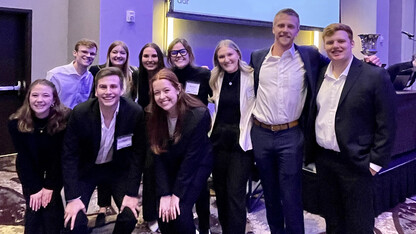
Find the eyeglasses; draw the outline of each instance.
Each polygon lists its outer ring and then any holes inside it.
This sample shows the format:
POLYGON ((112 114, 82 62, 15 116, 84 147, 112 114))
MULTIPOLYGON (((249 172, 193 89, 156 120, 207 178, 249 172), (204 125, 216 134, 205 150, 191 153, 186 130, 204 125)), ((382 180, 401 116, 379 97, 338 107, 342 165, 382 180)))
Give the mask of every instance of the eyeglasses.
POLYGON ((188 53, 186 49, 181 49, 179 50, 173 50, 170 52, 171 56, 178 56, 179 53, 181 56, 186 56, 188 53))

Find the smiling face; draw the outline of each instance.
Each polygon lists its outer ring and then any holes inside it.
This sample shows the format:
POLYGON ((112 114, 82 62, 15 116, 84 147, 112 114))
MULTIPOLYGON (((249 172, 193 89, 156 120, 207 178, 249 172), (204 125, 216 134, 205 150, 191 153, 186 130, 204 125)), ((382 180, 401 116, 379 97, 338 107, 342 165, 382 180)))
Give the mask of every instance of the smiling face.
POLYGON ((148 47, 143 50, 142 58, 141 58, 144 68, 149 71, 152 71, 158 68, 158 57, 157 53, 155 49, 151 47, 148 47))
POLYGON ((125 49, 120 45, 117 45, 111 50, 109 55, 111 64, 114 66, 118 67, 122 67, 126 62, 127 60, 127 53, 125 49))
POLYGON ((73 65, 79 66, 85 69, 87 69, 92 63, 93 62, 96 55, 97 49, 96 47, 89 48, 86 46, 82 45, 81 44, 76 52, 74 49, 73 54, 75 58, 75 64, 73 65))
POLYGON ((218 50, 217 54, 217 58, 220 65, 222 69, 228 73, 232 73, 238 70, 239 66, 239 61, 240 57, 237 52, 233 49, 229 47, 225 46, 223 46, 218 50))
POLYGON ((99 102, 100 108, 108 108, 115 109, 117 106, 120 99, 120 97, 122 93, 122 89, 120 85, 120 80, 119 76, 115 75, 108 75, 110 76, 105 76, 101 78, 97 81, 95 96, 97 97, 99 102))
POLYGON ((299 31, 299 21, 297 17, 283 13, 276 15, 273 23, 273 27, 272 31, 275 36, 275 44, 285 50, 289 49, 293 44, 294 40, 297 35, 299 31))
POLYGON ((172 117, 177 117, 177 109, 176 105, 178 100, 178 96, 180 91, 176 89, 175 88, 169 80, 165 79, 158 79, 153 82, 152 85, 154 98, 157 105, 164 110, 167 111, 169 116, 172 117))
POLYGON ((344 63, 349 62, 352 56, 352 49, 354 45, 354 41, 350 40, 350 39, 347 32, 342 30, 339 30, 334 32, 331 36, 325 36, 324 39, 324 48, 326 51, 328 56, 333 63, 344 63))
POLYGON ((29 99, 29 103, 30 107, 37 117, 41 119, 45 118, 49 116, 50 108, 54 103, 53 95, 53 91, 51 87, 45 85, 39 84, 37 84, 31 89, 29 99))
POLYGON ((185 48, 182 44, 183 43, 176 43, 172 48, 172 49, 169 56, 174 66, 180 69, 184 68, 185 67, 190 63, 189 54, 185 48))

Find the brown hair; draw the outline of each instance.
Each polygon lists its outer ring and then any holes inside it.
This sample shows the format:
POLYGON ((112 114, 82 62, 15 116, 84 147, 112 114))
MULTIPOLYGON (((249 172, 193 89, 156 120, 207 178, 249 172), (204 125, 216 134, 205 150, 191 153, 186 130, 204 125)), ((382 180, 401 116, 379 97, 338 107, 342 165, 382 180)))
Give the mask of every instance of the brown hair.
POLYGON ((206 107, 200 100, 189 95, 182 89, 177 77, 172 71, 166 68, 162 68, 150 81, 150 100, 149 117, 147 123, 150 147, 154 154, 159 154, 167 151, 168 143, 170 139, 168 131, 167 118, 167 112, 157 105, 154 97, 153 84, 156 80, 160 80, 164 79, 170 81, 174 88, 179 91, 176 107, 178 114, 177 121, 174 133, 172 137, 173 143, 176 144, 180 139, 185 114, 188 109, 196 107, 206 107))
POLYGON ((325 42, 325 37, 329 37, 333 35, 336 31, 340 31, 341 30, 346 32, 347 33, 350 40, 353 41, 353 34, 352 30, 348 25, 340 23, 333 23, 324 28, 322 35, 322 38, 325 42))
POLYGON ((98 51, 98 47, 95 41, 90 39, 82 38, 84 39, 79 40, 75 45, 74 51, 78 51, 79 47, 79 46, 83 45, 81 46, 86 46, 88 48, 93 48, 95 47, 98 51))
POLYGON ((123 85, 125 85, 125 87, 122 86, 124 90, 125 93, 129 93, 130 90, 132 86, 132 72, 130 71, 129 58, 129 51, 128 47, 125 42, 121 41, 114 41, 109 47, 107 53, 107 57, 105 65, 105 67, 111 67, 115 66, 111 63, 110 56, 111 51, 117 46, 121 46, 126 52, 126 59, 125 63, 122 66, 121 71, 123 72, 125 81, 124 81, 123 85))
POLYGON ((174 66, 174 64, 171 59, 171 52, 173 48, 177 43, 181 43, 187 51, 187 52, 189 56, 189 63, 191 66, 195 66, 194 65, 195 58, 191 47, 185 38, 176 38, 169 44, 168 49, 167 61, 170 66, 174 66))
POLYGON ((96 74, 94 82, 95 82, 96 90, 98 86, 98 81, 103 78, 109 76, 113 75, 117 75, 119 78, 120 83, 120 87, 123 88, 124 80, 124 75, 122 71, 117 67, 106 67, 102 69, 96 74))
POLYGON ((298 27, 300 23, 300 20, 299 15, 294 9, 290 8, 284 8, 277 12, 274 18, 273 22, 273 26, 275 26, 276 17, 279 15, 284 14, 296 17, 298 20, 298 27))
POLYGON ((54 84, 46 79, 38 79, 33 82, 29 87, 28 91, 23 102, 23 105, 14 113, 8 118, 11 120, 16 119, 18 120, 17 127, 20 132, 26 133, 30 133, 34 131, 33 121, 34 113, 30 107, 29 99, 33 88, 37 85, 43 85, 52 88, 53 100, 54 105, 50 107, 50 110, 47 123, 47 130, 48 134, 52 135, 65 129, 67 124, 67 118, 70 112, 70 109, 64 106, 61 102, 58 95, 54 84))

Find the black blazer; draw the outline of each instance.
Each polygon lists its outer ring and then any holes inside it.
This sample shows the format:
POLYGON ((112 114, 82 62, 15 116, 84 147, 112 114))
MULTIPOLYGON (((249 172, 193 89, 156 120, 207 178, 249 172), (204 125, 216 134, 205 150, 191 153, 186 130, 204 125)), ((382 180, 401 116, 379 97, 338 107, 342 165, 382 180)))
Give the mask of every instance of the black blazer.
POLYGON ((211 142, 208 137, 208 133, 211 127, 211 118, 208 109, 204 107, 189 109, 184 117, 182 135, 178 143, 169 145, 167 152, 159 155, 154 155, 156 175, 157 193, 158 197, 174 194, 182 200, 192 184, 199 183, 205 183, 207 178, 196 178, 196 174, 198 170, 205 169, 212 170, 213 159, 211 142))
MULTIPOLYGON (((64 141, 64 150, 62 158, 62 163, 64 180, 64 184, 66 199, 69 200, 79 197, 78 180, 88 180, 88 178, 94 178, 94 172, 93 168, 99 151, 101 136, 101 121, 99 105, 97 98, 93 98, 76 106, 73 111, 70 117, 64 141)), ((120 101, 119 112, 116 118, 116 122, 113 146, 113 160, 114 170, 110 173, 114 173, 114 178, 120 178, 128 182, 126 189, 126 195, 131 196, 137 196, 140 182, 145 153, 145 135, 143 111, 141 107, 132 101, 120 96, 120 101), (117 137, 124 136, 132 134, 132 146, 117 150, 117 137)))
POLYGON ((397 75, 402 72, 404 74, 408 74, 409 76, 413 73, 412 72, 410 68, 414 68, 413 67, 412 61, 408 62, 394 64, 388 67, 387 70, 390 76, 391 82, 395 82, 393 81, 395 80, 397 75))
MULTIPOLYGON (((310 121, 308 121, 309 116, 314 115, 311 112, 311 107, 315 101, 316 97, 316 82, 318 78, 320 70, 329 63, 329 59, 321 54, 319 52, 316 47, 308 46, 300 46, 294 45, 296 50, 298 51, 302 60, 304 64, 305 74, 305 79, 307 87, 307 95, 304 107, 300 119, 299 118, 300 125, 303 130, 305 138, 305 146, 311 143, 314 135, 310 135, 311 130, 313 126, 310 121)), ((270 49, 270 48, 260 50, 256 51, 251 54, 250 66, 254 67, 254 89, 256 96, 259 83, 259 75, 262 64, 264 60, 270 49)), ((313 157, 305 157, 305 165, 313 161, 313 157)), ((310 154, 306 154, 306 156, 314 156, 310 154)), ((310 148, 308 145, 306 148, 310 148)))
MULTIPOLYGON (((396 94, 390 81, 388 73, 384 69, 364 63, 354 57, 341 94, 335 118, 335 131, 341 154, 350 159, 352 164, 367 172, 369 167, 370 162, 383 167, 387 166, 391 156, 391 152, 394 140, 396 127, 396 94)), ((322 69, 317 85, 317 93, 323 81, 325 72, 327 67, 322 69)))

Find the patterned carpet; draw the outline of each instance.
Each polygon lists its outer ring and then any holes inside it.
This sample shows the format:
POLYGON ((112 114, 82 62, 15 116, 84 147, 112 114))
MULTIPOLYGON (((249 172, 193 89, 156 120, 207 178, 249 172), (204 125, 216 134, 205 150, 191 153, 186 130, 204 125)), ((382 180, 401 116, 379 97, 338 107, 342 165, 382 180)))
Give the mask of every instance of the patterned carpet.
MULTIPOLYGON (((20 184, 15 169, 15 156, 9 156, 0 158, 0 233, 23 233, 24 213, 25 205, 20 184)), ((398 205, 394 208, 388 211, 383 213, 377 217, 374 232, 378 234, 412 234, 416 233, 416 197, 413 197, 398 205)), ((261 199, 259 203, 248 216, 246 228, 247 232, 258 234, 263 234, 270 233, 267 224, 264 204, 261 199)), ((96 213, 98 209, 96 205, 96 196, 94 194, 88 210, 88 216, 90 221, 89 225, 92 229, 92 233, 102 234, 111 233, 114 225, 115 216, 117 211, 114 209, 110 209, 106 218, 106 225, 99 228, 94 228, 96 213)), ((320 234, 325 233, 325 221, 319 216, 304 211, 305 229, 305 234, 320 234)), ((221 233, 221 229, 218 222, 216 205, 214 195, 211 199, 211 233, 216 234, 221 233)), ((153 233, 147 227, 141 216, 140 216, 134 233, 153 233)), ((197 218, 195 214, 195 223, 197 224, 197 218)))

